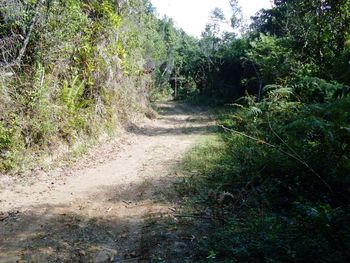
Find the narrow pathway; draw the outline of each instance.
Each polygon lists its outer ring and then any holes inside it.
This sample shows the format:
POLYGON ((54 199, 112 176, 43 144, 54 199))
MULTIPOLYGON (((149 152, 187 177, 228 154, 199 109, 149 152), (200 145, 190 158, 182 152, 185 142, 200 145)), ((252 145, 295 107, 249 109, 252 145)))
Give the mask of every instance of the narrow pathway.
POLYGON ((198 108, 183 104, 167 103, 160 106, 160 116, 155 120, 148 120, 140 125, 130 127, 127 133, 120 139, 101 146, 91 152, 88 157, 82 158, 74 166, 37 176, 36 180, 15 180, 10 178, 0 180, 0 263, 16 262, 150 262, 142 250, 143 230, 145 217, 150 214, 160 214, 170 209, 174 204, 162 200, 162 191, 170 187, 176 178, 175 168, 179 165, 184 155, 200 138, 206 134, 214 124, 206 112, 198 108))

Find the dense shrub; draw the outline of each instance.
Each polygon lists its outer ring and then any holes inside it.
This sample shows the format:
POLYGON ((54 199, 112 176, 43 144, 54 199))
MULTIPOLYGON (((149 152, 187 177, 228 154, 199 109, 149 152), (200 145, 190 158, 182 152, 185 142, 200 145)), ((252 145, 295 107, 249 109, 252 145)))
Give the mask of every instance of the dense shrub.
MULTIPOLYGON (((12 0, 0 2, 0 50, 2 54, 0 61, 0 116, 1 120, 0 171, 17 168, 22 164, 39 160, 43 154, 57 154, 54 149, 59 149, 58 145, 67 144, 72 147, 79 142, 96 139, 104 132, 111 133, 124 123, 148 110, 149 98, 155 84, 154 75, 144 71, 143 65, 150 59, 157 66, 167 59, 167 49, 171 49, 171 44, 166 45, 165 37, 161 29, 162 21, 157 19, 148 1, 138 0, 116 3, 116 1, 76 0, 63 1, 53 0, 24 1, 12 0)), ((172 24, 168 26, 176 31, 172 24)))
POLYGON ((213 144, 197 149, 189 161, 189 171, 196 170, 196 183, 190 185, 193 194, 208 197, 200 200, 206 213, 210 210, 214 219, 213 223, 216 229, 210 237, 202 242, 201 250, 205 253, 210 253, 217 262, 343 262, 349 257, 350 241, 350 230, 347 224, 350 214, 349 200, 350 170, 350 136, 349 129, 350 117, 349 112, 350 96, 335 98, 338 89, 342 89, 341 85, 320 80, 303 79, 296 81, 289 87, 274 86, 267 89, 265 99, 258 103, 251 96, 241 100, 244 104, 236 104, 236 109, 222 115, 221 122, 225 129, 222 140, 224 144, 217 149, 217 145, 213 144), (309 85, 315 85, 315 89, 326 90, 322 99, 309 100, 309 95, 300 95, 303 86, 307 91, 309 85), (222 203, 218 201, 220 196, 229 196, 228 202, 222 203), (208 152, 214 152, 215 157, 207 158, 208 152), (206 159, 195 165, 193 160, 206 159))

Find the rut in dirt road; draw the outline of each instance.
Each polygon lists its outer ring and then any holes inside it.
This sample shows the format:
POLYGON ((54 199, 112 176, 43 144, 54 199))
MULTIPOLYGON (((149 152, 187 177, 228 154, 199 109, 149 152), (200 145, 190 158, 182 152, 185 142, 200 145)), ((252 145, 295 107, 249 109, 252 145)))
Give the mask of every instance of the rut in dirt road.
POLYGON ((160 116, 155 120, 148 120, 141 124, 130 127, 122 139, 107 144, 92 152, 93 157, 87 161, 83 159, 77 162, 88 163, 68 174, 66 169, 37 177, 42 180, 36 182, 9 178, 0 182, 0 262, 149 262, 153 260, 142 249, 144 222, 146 216, 150 214, 161 215, 176 204, 162 201, 162 192, 167 188, 171 188, 176 176, 175 168, 180 164, 184 155, 201 137, 210 132, 214 123, 206 111, 184 104, 167 103, 160 106, 160 116))

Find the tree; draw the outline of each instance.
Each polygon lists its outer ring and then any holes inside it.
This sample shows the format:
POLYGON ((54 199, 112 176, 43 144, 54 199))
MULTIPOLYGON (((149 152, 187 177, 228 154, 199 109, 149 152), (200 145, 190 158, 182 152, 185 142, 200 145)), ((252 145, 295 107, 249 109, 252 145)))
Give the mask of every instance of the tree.
POLYGON ((287 79, 298 67, 297 62, 293 58, 291 50, 283 46, 283 39, 279 39, 275 37, 262 34, 258 38, 251 43, 251 49, 247 53, 247 57, 254 68, 258 82, 259 87, 257 97, 259 102, 262 98, 264 85, 273 84, 273 83, 280 84, 285 84, 287 79))
POLYGON ((275 0, 275 7, 270 10, 263 10, 254 20, 252 28, 258 32, 262 32, 266 34, 272 34, 278 37, 288 37, 290 40, 290 46, 296 53, 300 55, 300 60, 318 65, 319 71, 318 76, 325 77, 331 79, 330 70, 333 66, 335 61, 340 57, 343 51, 345 43, 349 36, 350 28, 350 0, 341 1, 333 0, 275 0))
POLYGON ((238 3, 238 0, 230 0, 229 2, 231 9, 232 13, 231 20, 231 26, 233 29, 237 29, 241 26, 243 18, 242 10, 238 3))
POLYGON ((203 50, 208 57, 209 57, 211 53, 215 52, 218 49, 221 38, 222 30, 222 25, 226 23, 226 21, 224 13, 220 8, 216 8, 210 13, 210 17, 209 22, 206 26, 204 31, 202 33, 202 42, 201 40, 203 50))

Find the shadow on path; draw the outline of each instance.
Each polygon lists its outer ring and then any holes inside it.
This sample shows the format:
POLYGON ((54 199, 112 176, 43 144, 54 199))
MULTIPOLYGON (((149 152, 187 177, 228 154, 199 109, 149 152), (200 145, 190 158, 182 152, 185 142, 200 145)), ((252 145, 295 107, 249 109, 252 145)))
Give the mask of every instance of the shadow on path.
MULTIPOLYGON (((159 106, 159 118, 152 123, 148 122, 142 126, 130 125, 127 130, 136 136, 140 136, 140 143, 147 139, 152 147, 168 147, 169 140, 173 140, 168 155, 162 153, 157 155, 153 149, 141 153, 152 155, 137 159, 138 164, 136 174, 140 177, 129 183, 120 183, 113 185, 98 184, 87 196, 75 196, 72 202, 58 205, 49 205, 46 200, 41 200, 41 205, 35 205, 21 209, 21 211, 9 211, 0 215, 0 263, 51 262, 163 262, 156 259, 150 251, 156 251, 160 241, 167 244, 168 249, 160 253, 166 262, 184 262, 185 258, 195 262, 191 255, 195 242, 191 236, 180 229, 186 229, 186 221, 183 226, 169 211, 176 205, 176 196, 173 183, 179 180, 175 171, 183 153, 177 147, 180 143, 184 143, 181 136, 185 136, 190 143, 194 145, 193 135, 204 135, 212 132, 216 128, 209 114, 201 109, 184 104, 167 103, 159 106), (176 161, 168 157, 173 155, 176 161)), ((187 141, 180 149, 185 149, 190 145, 187 141)), ((79 183, 84 184, 84 176, 79 183)), ((125 152, 132 148, 125 147, 125 152)), ((99 176, 98 171, 95 176, 99 176)))

